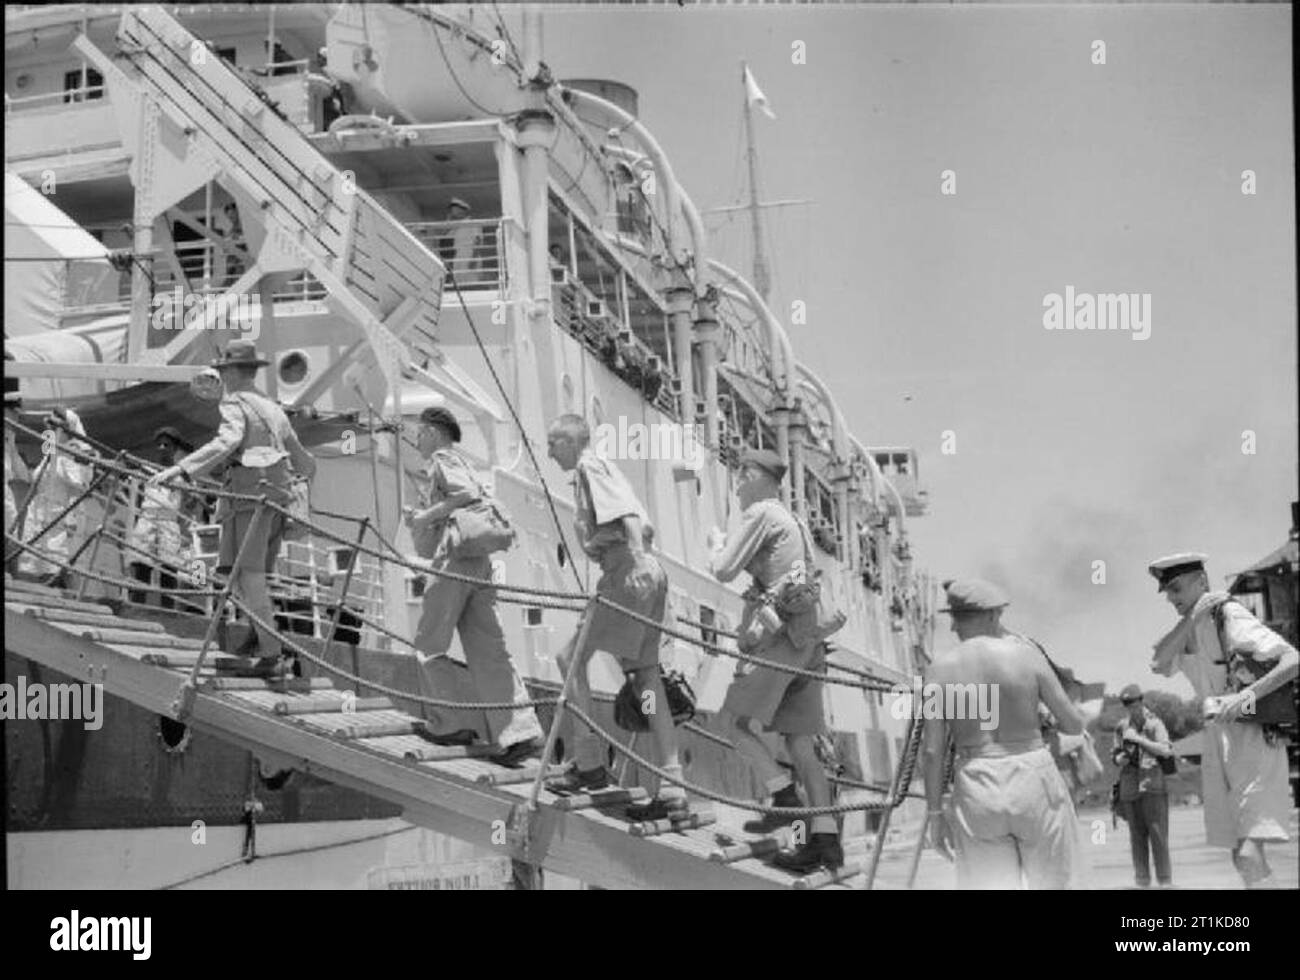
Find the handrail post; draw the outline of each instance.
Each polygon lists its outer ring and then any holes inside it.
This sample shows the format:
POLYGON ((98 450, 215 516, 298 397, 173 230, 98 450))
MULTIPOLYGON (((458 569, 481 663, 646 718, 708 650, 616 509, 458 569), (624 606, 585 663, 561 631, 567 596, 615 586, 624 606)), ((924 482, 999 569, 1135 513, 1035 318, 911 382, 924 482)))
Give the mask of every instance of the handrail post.
MULTIPOLYGON (((112 514, 116 503, 116 496, 122 482, 121 473, 114 472, 112 486, 108 493, 104 516, 99 528, 92 535, 94 541, 87 566, 88 571, 93 572, 103 534, 108 525, 109 518, 112 514)), ((90 580, 88 576, 83 575, 78 585, 76 599, 80 601, 83 597, 86 585, 90 580)), ((121 462, 121 454, 116 462, 121 462)), ((69 561, 70 567, 74 562, 69 561)))
POLYGON ((883 812, 877 834, 867 875, 866 889, 870 891, 873 887, 890 821, 893 812, 905 797, 906 791, 911 782, 914 771, 916 754, 919 748, 923 723, 914 711, 908 725, 908 733, 903 756, 896 771, 888 802, 888 808, 883 812))
MULTIPOLYGON (((343 582, 331 620, 330 629, 320 659, 328 661, 334 639, 341 617, 344 601, 348 593, 354 572, 360 556, 360 548, 369 527, 369 516, 362 519, 357 537, 356 545, 352 550, 343 582)), ((360 696, 362 691, 358 690, 356 695, 360 696)))
POLYGON ((591 594, 588 599, 571 652, 571 656, 554 710, 554 714, 541 757, 538 773, 533 783, 527 802, 521 807, 516 807, 514 815, 514 831, 516 840, 521 842, 525 860, 540 868, 540 862, 530 860, 532 847, 532 822, 537 809, 540 795, 553 754, 569 693, 580 662, 584 661, 582 653, 588 638, 596 607, 603 601, 599 595, 591 594))
POLYGON ((198 676, 215 635, 221 617, 231 593, 254 530, 258 528, 267 505, 265 495, 260 500, 242 540, 229 575, 207 626, 199 654, 187 678, 183 683, 172 705, 174 719, 181 722, 191 712, 197 688, 198 676))

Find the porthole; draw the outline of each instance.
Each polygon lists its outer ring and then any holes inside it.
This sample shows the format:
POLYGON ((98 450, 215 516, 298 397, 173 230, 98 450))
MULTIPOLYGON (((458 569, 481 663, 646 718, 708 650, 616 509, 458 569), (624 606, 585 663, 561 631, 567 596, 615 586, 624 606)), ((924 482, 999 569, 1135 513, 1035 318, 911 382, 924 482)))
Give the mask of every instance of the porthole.
POLYGON ((192 740, 192 732, 187 725, 165 716, 160 716, 158 735, 165 752, 172 755, 178 755, 184 753, 192 740))
POLYGON ((281 356, 278 363, 278 374, 280 382, 287 385, 299 385, 306 379, 310 369, 310 362, 306 353, 300 350, 294 350, 286 353, 281 356))

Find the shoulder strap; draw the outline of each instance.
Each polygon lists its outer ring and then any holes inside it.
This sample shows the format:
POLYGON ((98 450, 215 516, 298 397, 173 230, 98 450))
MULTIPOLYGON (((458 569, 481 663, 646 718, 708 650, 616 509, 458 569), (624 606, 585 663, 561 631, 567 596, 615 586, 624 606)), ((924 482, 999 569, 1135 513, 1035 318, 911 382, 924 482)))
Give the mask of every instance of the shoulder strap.
POLYGON ((1232 653, 1227 642, 1225 633, 1226 619, 1225 607, 1234 600, 1227 599, 1221 602, 1216 603, 1212 610, 1212 614, 1216 629, 1216 634, 1220 647, 1220 652, 1223 659, 1220 663, 1226 663, 1232 653))
POLYGON ((800 532, 804 547, 806 572, 810 575, 813 571, 813 563, 812 542, 810 532, 805 523, 798 515, 791 514, 792 518, 798 527, 800 532))

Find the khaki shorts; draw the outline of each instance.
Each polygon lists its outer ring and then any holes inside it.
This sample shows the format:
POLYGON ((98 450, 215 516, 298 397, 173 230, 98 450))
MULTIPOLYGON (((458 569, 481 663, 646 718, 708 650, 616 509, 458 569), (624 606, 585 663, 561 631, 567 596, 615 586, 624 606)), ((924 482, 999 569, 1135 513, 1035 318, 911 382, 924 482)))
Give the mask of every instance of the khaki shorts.
MULTIPOLYGON (((766 730, 786 735, 816 735, 826 731, 822 681, 795 675, 741 661, 721 709, 736 717, 752 718, 760 722, 766 730)), ((824 646, 821 642, 802 649, 796 649, 783 629, 751 651, 752 655, 802 669, 825 673, 824 646)), ((743 632, 753 611, 747 607, 739 632, 743 632)))
MULTIPOLYGON (((601 650, 614 656, 624 671, 659 666, 660 631, 607 606, 598 604, 594 612, 586 644, 586 651, 601 650)), ((663 622, 667 608, 668 580, 659 563, 649 554, 644 559, 651 570, 652 586, 648 595, 640 596, 630 587, 629 578, 635 565, 632 553, 626 549, 617 549, 604 554, 601 559, 602 574, 597 584, 597 594, 621 606, 659 623, 663 622)))
POLYGON ((1065 782, 1049 750, 1045 747, 1013 755, 958 759, 949 818, 956 845, 957 886, 964 889, 1061 889, 1074 883, 1079 859, 1075 811, 1065 782))

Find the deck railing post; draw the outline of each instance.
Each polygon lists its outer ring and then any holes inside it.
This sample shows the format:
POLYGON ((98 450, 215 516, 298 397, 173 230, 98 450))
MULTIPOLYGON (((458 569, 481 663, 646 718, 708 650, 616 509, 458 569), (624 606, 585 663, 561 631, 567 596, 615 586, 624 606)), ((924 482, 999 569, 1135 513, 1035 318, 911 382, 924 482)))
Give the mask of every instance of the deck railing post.
MULTIPOLYGON (((86 567, 89 571, 93 571, 104 532, 115 507, 117 494, 122 482, 120 472, 114 472, 112 486, 107 495, 107 501, 102 522, 92 535, 94 542, 91 548, 90 557, 86 567)), ((78 583, 76 599, 80 601, 83 597, 86 584, 90 581, 89 576, 83 575, 78 583)), ((68 563, 71 567, 75 562, 75 558, 68 563)), ((121 453, 117 461, 122 462, 121 453)))
POLYGON ((580 663, 586 663, 582 653, 588 638, 597 605, 602 601, 600 596, 592 594, 584 609, 558 698, 554 707, 554 713, 542 753, 538 772, 525 805, 516 809, 515 835, 521 842, 525 859, 540 868, 540 861, 532 860, 532 821, 537 809, 540 795, 553 755, 569 694, 580 663))
MULTIPOLYGON (((370 524, 368 515, 360 523, 355 546, 351 552, 342 587, 338 596, 323 650, 320 658, 328 662, 336 632, 340 621, 345 599, 349 591, 354 572, 360 556, 360 549, 370 524)), ((359 663, 353 662, 353 672, 360 678, 359 663)), ((358 682, 357 696, 361 696, 360 683, 358 682)))

